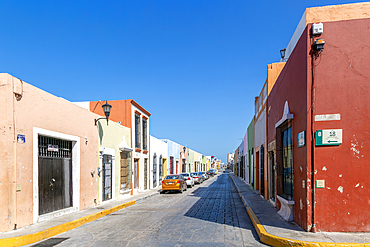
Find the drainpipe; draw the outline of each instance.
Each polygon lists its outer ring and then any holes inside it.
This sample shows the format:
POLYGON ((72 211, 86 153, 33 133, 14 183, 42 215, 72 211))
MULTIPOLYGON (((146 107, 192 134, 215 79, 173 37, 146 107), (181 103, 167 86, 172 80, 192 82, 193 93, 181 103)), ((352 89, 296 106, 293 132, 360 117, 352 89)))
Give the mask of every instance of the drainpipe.
POLYGON ((14 230, 18 229, 17 228, 17 223, 16 225, 17 219, 17 171, 16 146, 17 142, 16 131, 15 110, 15 103, 16 97, 14 87, 15 89, 14 78, 12 75, 12 87, 13 107, 13 187, 12 185, 14 202, 13 205, 13 214, 14 230))
MULTIPOLYGON (((311 66, 312 66, 311 70, 312 74, 311 95, 311 189, 312 205, 311 222, 312 226, 311 231, 315 233, 317 231, 315 221, 315 165, 314 163, 315 159, 314 150, 315 152, 314 133, 315 129, 314 128, 315 96, 315 72, 316 74, 315 66, 315 62, 316 54, 312 48, 311 49, 311 53, 312 61, 311 66)), ((312 37, 311 48, 314 41, 314 35, 312 35, 312 37)))

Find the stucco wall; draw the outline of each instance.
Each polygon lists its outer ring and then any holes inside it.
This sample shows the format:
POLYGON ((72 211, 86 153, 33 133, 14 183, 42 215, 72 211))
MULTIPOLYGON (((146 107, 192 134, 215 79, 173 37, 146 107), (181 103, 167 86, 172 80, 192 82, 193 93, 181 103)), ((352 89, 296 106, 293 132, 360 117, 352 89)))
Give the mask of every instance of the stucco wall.
POLYGON ((316 65, 315 115, 328 114, 341 114, 341 119, 334 121, 314 121, 314 129, 343 129, 343 141, 341 145, 337 146, 315 147, 315 168, 317 170, 316 179, 325 180, 325 189, 316 189, 316 222, 318 230, 329 231, 370 231, 370 211, 369 190, 370 184, 369 180, 370 168, 370 134, 369 130, 370 114, 369 106, 370 102, 370 85, 369 81, 370 75, 369 65, 370 57, 369 39, 370 35, 370 19, 361 19, 333 22, 324 22, 324 32, 321 37, 325 39, 325 54, 320 55, 320 63, 316 65))
POLYGON ((254 183, 255 179, 255 175, 254 148, 254 117, 253 117, 249 125, 247 130, 248 134, 248 153, 249 155, 248 160, 249 164, 250 172, 249 182, 253 189, 254 188, 255 190, 255 185, 254 183))
MULTIPOLYGON (((106 153, 105 148, 113 149, 114 155, 114 159, 115 165, 113 169, 112 194, 112 199, 117 199, 120 195, 120 153, 119 146, 124 139, 128 147, 132 147, 131 144, 130 129, 109 120, 109 125, 105 120, 101 120, 98 122, 97 129, 99 136, 98 140, 99 142, 99 149, 102 155, 106 153)), ((98 177, 98 185, 99 203, 102 199, 101 197, 102 185, 102 177, 98 177)), ((100 160, 99 166, 102 165, 100 160)), ((130 164, 131 169, 133 164, 130 164)))
POLYGON ((97 197, 97 189, 96 176, 92 177, 90 171, 96 170, 98 157, 97 153, 98 147, 97 131, 94 122, 96 115, 59 97, 52 95, 25 82, 21 83, 18 79, 6 74, 0 74, 0 101, 2 105, 0 120, 0 125, 2 129, 2 137, 0 143, 0 164, 2 168, 0 174, 0 193, 2 202, 0 206, 0 231, 8 231, 13 229, 16 223, 18 228, 32 224, 34 220, 34 206, 33 200, 34 188, 33 159, 35 155, 33 147, 33 127, 73 136, 80 140, 79 166, 80 176, 76 178, 79 182, 80 192, 78 204, 78 209, 83 209, 94 205, 94 201, 97 197), (25 135, 26 143, 21 143, 12 142, 17 134, 25 135), (12 88, 14 83, 18 83, 17 90, 22 96, 19 100, 15 99, 12 88), (20 191, 15 194, 15 184, 20 185, 20 191), (88 141, 84 141, 86 136, 88 141))
MULTIPOLYGON (((268 144, 276 139, 276 130, 275 125, 283 116, 285 102, 287 101, 289 106, 290 112, 295 115, 292 124, 293 152, 293 183, 294 189, 293 194, 293 198, 295 202, 294 209, 294 221, 307 230, 309 227, 311 219, 307 213, 311 208, 311 194, 306 192, 310 190, 311 182, 307 175, 310 171, 310 150, 307 145, 298 149, 298 133, 302 131, 306 131, 307 137, 305 142, 310 143, 309 129, 307 125, 308 117, 311 115, 307 112, 309 108, 310 92, 307 88, 307 79, 309 72, 307 69, 308 63, 307 45, 308 33, 306 29, 303 33, 289 59, 285 65, 268 97, 268 103, 267 108, 271 110, 268 115, 268 144)), ((281 166, 282 162, 279 157, 279 151, 281 155, 281 143, 276 141, 276 161, 278 166, 281 166)), ((277 203, 279 207, 278 199, 277 203)))
MULTIPOLYGON (((157 183, 157 187, 161 185, 160 183, 159 185, 159 160, 162 155, 162 158, 168 159, 168 144, 165 142, 159 139, 152 136, 151 135, 150 142, 151 146, 150 153, 152 168, 151 173, 151 177, 153 177, 153 168, 154 170, 153 164, 154 154, 156 154, 157 171, 156 173, 157 183)), ((152 182, 152 187, 153 185, 153 180, 152 182)))

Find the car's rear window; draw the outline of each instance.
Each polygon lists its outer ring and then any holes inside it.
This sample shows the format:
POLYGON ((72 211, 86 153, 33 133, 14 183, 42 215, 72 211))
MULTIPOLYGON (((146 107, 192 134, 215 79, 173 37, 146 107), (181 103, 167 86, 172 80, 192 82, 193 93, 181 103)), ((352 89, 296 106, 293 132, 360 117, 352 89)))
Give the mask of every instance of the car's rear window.
POLYGON ((198 175, 198 173, 191 173, 191 175, 198 175))
POLYGON ((186 173, 182 173, 181 175, 187 177, 190 175, 186 173))
POLYGON ((169 175, 164 178, 166 179, 179 179, 179 176, 177 175, 169 175))

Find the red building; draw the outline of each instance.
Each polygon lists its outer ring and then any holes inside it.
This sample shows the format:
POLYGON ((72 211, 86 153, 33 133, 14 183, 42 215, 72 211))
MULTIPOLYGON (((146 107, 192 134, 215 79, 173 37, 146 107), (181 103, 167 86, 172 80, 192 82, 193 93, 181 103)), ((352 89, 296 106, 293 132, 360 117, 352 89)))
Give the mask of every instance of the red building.
POLYGON ((370 168, 370 133, 369 129, 370 117, 370 68, 370 3, 351 4, 310 8, 306 10, 287 48, 287 61, 268 97, 267 118, 268 127, 267 143, 275 149, 269 149, 277 168, 275 180, 270 181, 276 189, 278 207, 282 216, 289 220, 293 220, 307 231, 334 231, 363 232, 370 231, 370 184, 369 180, 370 168), (315 35, 312 27, 315 22, 315 26, 315 35), (324 43, 324 49, 318 47, 324 43))

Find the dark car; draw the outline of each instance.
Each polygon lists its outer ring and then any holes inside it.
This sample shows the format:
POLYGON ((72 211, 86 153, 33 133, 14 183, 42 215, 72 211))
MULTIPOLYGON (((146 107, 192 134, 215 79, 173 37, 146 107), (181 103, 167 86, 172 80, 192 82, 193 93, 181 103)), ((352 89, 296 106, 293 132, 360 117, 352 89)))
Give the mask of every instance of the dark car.
POLYGON ((215 170, 211 169, 207 171, 207 173, 208 175, 213 177, 215 174, 215 170))

